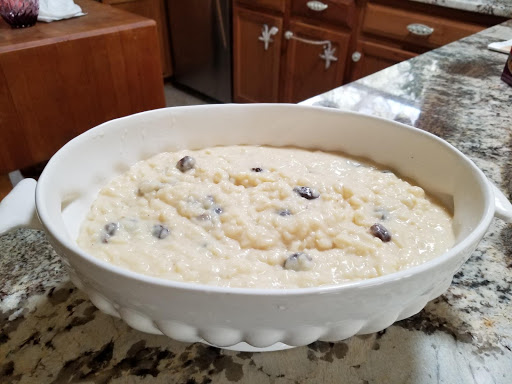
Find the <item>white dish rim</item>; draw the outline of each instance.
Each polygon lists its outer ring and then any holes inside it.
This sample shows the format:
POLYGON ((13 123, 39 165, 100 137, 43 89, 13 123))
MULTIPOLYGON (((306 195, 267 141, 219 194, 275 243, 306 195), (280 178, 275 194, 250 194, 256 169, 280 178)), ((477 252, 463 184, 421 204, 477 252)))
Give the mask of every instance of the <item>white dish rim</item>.
MULTIPOLYGON (((85 137, 105 129, 114 119, 99 125, 76 137, 63 146, 50 160, 38 181, 36 188, 36 201, 37 213, 45 231, 55 238, 66 251, 74 253, 98 267, 128 279, 165 288, 234 295, 259 296, 263 295, 276 296, 286 296, 324 294, 353 289, 362 289, 385 284, 419 274, 442 264, 462 252, 465 247, 481 238, 487 230, 495 214, 494 197, 491 186, 483 172, 468 158, 460 151, 446 141, 426 131, 394 121, 402 129, 411 130, 432 140, 454 152, 478 175, 478 179, 484 184, 484 212, 478 225, 460 242, 441 255, 422 264, 400 271, 374 278, 347 282, 338 284, 303 288, 249 288, 227 287, 187 282, 182 282, 141 274, 112 264, 89 255, 56 229, 49 218, 44 199, 44 192, 47 182, 46 175, 49 168, 69 151, 73 150, 80 142, 85 137)), ((389 123, 391 120, 350 111, 338 110, 322 107, 318 107, 290 104, 252 104, 256 106, 265 106, 276 105, 280 107, 290 105, 295 108, 328 110, 349 115, 360 116, 377 121, 389 123)), ((134 116, 152 113, 163 109, 157 109, 115 119, 115 121, 132 118, 134 116)), ((173 107, 182 109, 197 108, 197 106, 188 106, 184 107, 173 107)), ((215 107, 215 105, 204 105, 203 108, 215 107)))

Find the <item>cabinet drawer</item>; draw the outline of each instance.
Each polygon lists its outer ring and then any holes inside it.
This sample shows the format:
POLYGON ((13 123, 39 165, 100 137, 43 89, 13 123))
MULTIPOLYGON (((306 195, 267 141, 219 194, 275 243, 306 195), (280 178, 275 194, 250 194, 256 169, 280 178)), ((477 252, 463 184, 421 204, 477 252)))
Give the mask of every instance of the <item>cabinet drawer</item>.
POLYGON ((485 28, 475 24, 471 24, 439 17, 435 17, 419 13, 376 4, 367 3, 362 29, 363 33, 374 34, 429 48, 435 48, 478 32, 485 28), (417 34, 421 33, 422 25, 432 29, 424 31, 425 35, 417 34), (420 31, 414 32, 414 27, 419 27, 420 31))
POLYGON ((312 20, 316 20, 321 22, 325 22, 337 25, 344 25, 350 27, 354 24, 355 18, 355 0, 323 0, 319 1, 303 0, 293 0, 291 11, 293 15, 307 18, 308 22, 312 20))
POLYGON ((269 10, 277 11, 283 14, 285 10, 286 0, 235 0, 236 5, 241 5, 259 8, 269 10))

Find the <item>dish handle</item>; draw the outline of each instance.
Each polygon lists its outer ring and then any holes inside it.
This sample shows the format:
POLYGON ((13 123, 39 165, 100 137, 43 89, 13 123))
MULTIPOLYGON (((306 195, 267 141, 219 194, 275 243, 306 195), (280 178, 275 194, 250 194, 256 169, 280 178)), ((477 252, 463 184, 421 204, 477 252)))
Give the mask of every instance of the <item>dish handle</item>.
POLYGON ((21 181, 14 188, 0 203, 0 235, 12 229, 20 227, 26 227, 34 229, 43 229, 43 228, 37 216, 35 201, 36 180, 28 178, 21 181))
POLYGON ((495 202, 495 216, 507 222, 512 223, 512 205, 504 194, 493 182, 489 181, 494 194, 495 202))

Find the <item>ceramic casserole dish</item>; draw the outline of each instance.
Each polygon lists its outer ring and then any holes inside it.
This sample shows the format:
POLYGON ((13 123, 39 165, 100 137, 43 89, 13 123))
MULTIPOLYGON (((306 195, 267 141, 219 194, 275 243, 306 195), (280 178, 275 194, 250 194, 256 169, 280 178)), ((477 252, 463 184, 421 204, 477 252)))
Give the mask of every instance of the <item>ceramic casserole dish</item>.
POLYGON ((52 157, 36 185, 35 180, 24 180, 0 205, 0 232, 19 225, 40 226, 63 261, 74 284, 87 293, 93 303, 103 312, 120 318, 137 330, 164 335, 185 342, 203 342, 219 347, 250 351, 276 350, 308 344, 317 340, 336 341, 356 335, 379 331, 420 311, 427 303, 447 290, 455 273, 474 251, 495 215, 510 221, 512 217, 512 206, 471 161, 451 145, 429 133, 395 122, 359 114, 330 109, 280 104, 216 105, 169 108, 145 112, 107 122, 73 139, 52 157), (408 177, 453 209, 456 243, 448 252, 424 264, 386 276, 334 286, 297 289, 269 289, 225 288, 170 281, 138 274, 104 262, 82 251, 76 244, 79 227, 96 195, 102 186, 137 162, 160 152, 232 144, 289 146, 345 152, 350 155, 365 157, 387 166, 402 176, 408 177))

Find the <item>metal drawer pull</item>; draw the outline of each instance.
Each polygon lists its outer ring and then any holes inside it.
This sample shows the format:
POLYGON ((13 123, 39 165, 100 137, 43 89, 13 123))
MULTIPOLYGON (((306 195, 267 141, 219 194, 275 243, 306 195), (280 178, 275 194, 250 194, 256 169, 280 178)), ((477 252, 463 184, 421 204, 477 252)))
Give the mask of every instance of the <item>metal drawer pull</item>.
POLYGON ((273 42, 272 36, 277 34, 280 30, 278 28, 274 26, 269 29, 268 25, 264 24, 262 28, 262 32, 261 36, 258 37, 258 40, 262 41, 264 44, 264 49, 268 51, 269 43, 273 42))
POLYGON ((293 39, 305 43, 315 45, 323 45, 323 52, 318 56, 324 60, 325 60, 325 69, 328 69, 330 66, 332 61, 337 61, 338 59, 334 55, 336 48, 333 48, 331 41, 327 40, 319 41, 307 39, 295 36, 292 31, 285 31, 284 37, 288 40, 293 39))
POLYGON ((351 57, 353 62, 358 62, 360 60, 362 56, 360 52, 357 51, 353 53, 351 57))
POLYGON ((314 11, 320 12, 323 11, 328 8, 328 5, 322 2, 318 1, 308 1, 306 5, 307 5, 308 8, 314 11))
POLYGON ((434 31, 434 28, 430 27, 426 25, 417 23, 412 23, 414 24, 410 24, 407 26, 407 30, 411 33, 415 35, 422 36, 427 36, 431 35, 434 31))

